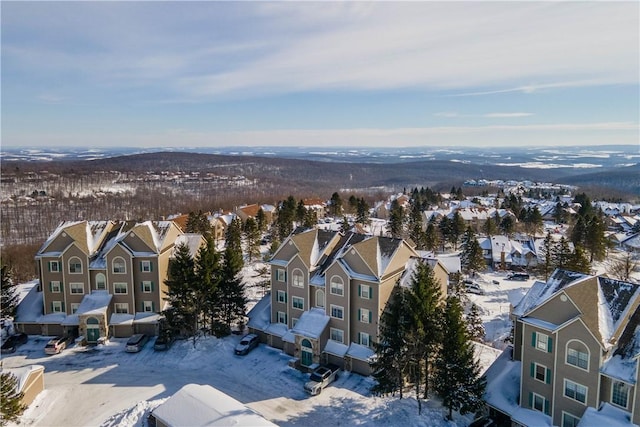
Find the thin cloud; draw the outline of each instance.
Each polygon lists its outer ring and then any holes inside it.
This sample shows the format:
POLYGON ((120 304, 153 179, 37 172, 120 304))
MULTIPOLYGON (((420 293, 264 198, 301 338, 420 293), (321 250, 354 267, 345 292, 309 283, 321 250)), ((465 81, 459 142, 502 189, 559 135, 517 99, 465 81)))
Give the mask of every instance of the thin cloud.
POLYGON ((489 118, 516 118, 533 116, 534 114, 533 113, 523 112, 500 113, 497 112, 498 113, 493 113, 483 114, 482 117, 489 118))
POLYGON ((435 117, 446 118, 512 118, 529 117, 535 114, 528 112, 498 112, 479 114, 461 114, 457 112, 446 111, 442 112, 433 113, 435 117))

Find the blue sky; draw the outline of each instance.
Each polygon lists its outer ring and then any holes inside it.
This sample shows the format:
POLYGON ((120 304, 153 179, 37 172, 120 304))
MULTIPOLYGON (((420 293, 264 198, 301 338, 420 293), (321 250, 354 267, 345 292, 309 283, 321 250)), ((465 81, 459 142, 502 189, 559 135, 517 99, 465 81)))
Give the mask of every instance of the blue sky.
POLYGON ((2 145, 38 147, 73 146, 320 146, 475 146, 637 144, 640 139, 639 2, 320 2, 2 2, 2 145))

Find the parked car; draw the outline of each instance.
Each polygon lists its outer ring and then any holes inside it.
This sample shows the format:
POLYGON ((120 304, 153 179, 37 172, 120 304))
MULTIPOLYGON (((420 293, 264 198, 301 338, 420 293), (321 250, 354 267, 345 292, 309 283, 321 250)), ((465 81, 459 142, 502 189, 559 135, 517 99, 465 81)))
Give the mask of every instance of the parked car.
POLYGON ((169 349, 172 345, 175 340, 176 339, 172 336, 166 335, 162 335, 155 339, 154 345, 153 347, 155 351, 164 351, 169 349))
POLYGON ((64 336, 58 336, 52 339, 46 344, 45 349, 45 353, 49 355, 58 354, 63 350, 67 348, 68 346, 74 339, 70 336, 66 335, 64 336))
POLYGON ((257 347, 259 343, 259 337, 255 334, 246 334, 241 340, 235 347, 235 355, 245 355, 250 352, 253 348, 257 347))
POLYGON ((338 376, 339 367, 334 365, 330 365, 328 366, 320 366, 313 371, 310 376, 309 381, 305 383, 304 388, 308 393, 315 396, 321 393, 323 389, 336 380, 338 376))
POLYGON ((526 273, 509 273, 506 278, 509 280, 512 280, 525 281, 530 279, 530 275, 526 273))
POLYGON ((129 338, 126 344, 125 351, 132 353, 141 351, 144 346, 148 340, 148 336, 144 334, 135 334, 129 338))
POLYGON ((18 346, 25 344, 28 340, 28 335, 24 333, 18 333, 13 335, 9 336, 0 349, 0 353, 12 353, 16 351, 18 346))
POLYGON ((498 285, 501 283, 497 280, 495 279, 491 281, 493 282, 491 283, 498 285))
POLYGON ((484 291, 480 286, 478 283, 474 282, 470 283, 465 283, 466 291, 469 293, 471 293, 479 295, 484 295, 484 291))

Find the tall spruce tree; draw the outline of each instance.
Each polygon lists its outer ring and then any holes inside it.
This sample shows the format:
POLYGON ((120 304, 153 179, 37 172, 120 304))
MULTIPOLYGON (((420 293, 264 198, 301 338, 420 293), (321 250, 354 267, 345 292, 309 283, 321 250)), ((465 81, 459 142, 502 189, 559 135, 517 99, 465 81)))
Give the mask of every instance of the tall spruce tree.
POLYGON ((486 332, 482 318, 481 318, 478 305, 472 302, 469 312, 466 317, 467 329, 470 339, 480 342, 483 342, 486 332))
POLYGON ((175 250, 174 256, 169 260, 167 279, 164 281, 167 286, 167 295, 165 299, 169 302, 170 308, 165 313, 169 327, 173 330, 186 334, 187 337, 195 337, 198 326, 199 314, 194 300, 196 297, 194 290, 196 286, 195 263, 188 246, 184 243, 178 245, 175 250))
POLYGON ((369 212, 370 207, 363 197, 357 200, 356 223, 364 225, 368 225, 370 223, 369 212))
POLYGON ((261 233, 266 230, 268 225, 266 215, 262 207, 260 207, 257 212, 256 215, 255 219, 258 230, 261 233))
POLYGON ((399 203, 397 199, 395 199, 391 202, 390 209, 390 213, 389 217, 388 224, 389 231, 392 237, 397 238, 401 238, 404 233, 404 224, 405 216, 403 207, 399 203))
POLYGON ((486 384, 486 380, 480 376, 480 369, 478 361, 474 358, 474 351, 468 335, 465 322, 462 316, 462 308, 458 299, 451 295, 447 300, 443 318, 443 332, 447 339, 443 340, 440 354, 435 363, 436 368, 434 389, 443 401, 443 406, 448 409, 447 420, 453 420, 453 410, 459 411, 461 415, 477 411, 483 406, 482 398, 486 384))
POLYGON ((569 243, 563 235, 558 242, 554 246, 552 255, 554 267, 555 268, 565 269, 569 267, 570 262, 572 253, 569 243))
POLYGON ((464 220, 457 210, 453 215, 451 222, 450 237, 450 241, 454 246, 454 250, 457 250, 458 241, 466 229, 464 220))
POLYGON ((194 283, 193 287, 194 297, 194 309, 199 319, 199 323, 204 324, 208 323, 210 328, 212 328, 218 311, 219 302, 217 297, 221 276, 220 255, 215 246, 215 241, 210 236, 205 238, 205 244, 200 247, 194 261, 194 283))
POLYGON ((225 244, 225 248, 230 248, 235 252, 239 254, 240 270, 244 265, 243 255, 242 248, 242 223, 240 219, 236 218, 231 223, 227 228, 226 235, 225 244))
POLYGON ((460 259, 462 270, 468 274, 473 274, 476 272, 484 269, 486 265, 484 258, 482 249, 476 237, 474 230, 470 227, 468 227, 464 234, 462 239, 460 259))
POLYGON ((250 217, 245 221, 244 228, 244 234, 246 245, 246 249, 249 262, 256 258, 260 255, 260 236, 261 238, 260 230, 257 223, 254 219, 250 217))
POLYGON ((538 265, 540 271, 543 275, 546 281, 555 268, 554 255, 555 257, 555 243, 550 232, 548 232, 542 244, 541 249, 541 254, 543 258, 543 262, 538 265))
POLYGON ((17 285, 13 280, 11 267, 3 263, 0 268, 1 279, 0 288, 0 306, 2 310, 2 315, 6 317, 15 317, 17 309, 19 295, 16 290, 17 285))
POLYGON ((434 218, 429 220, 425 233, 425 249, 435 252, 439 248, 440 244, 440 236, 437 229, 434 218))
POLYGON ((373 378, 376 380, 371 392, 377 395, 385 395, 399 393, 399 397, 403 398, 403 390, 409 362, 408 356, 407 337, 411 329, 411 318, 408 314, 409 310, 408 290, 396 284, 380 318, 379 329, 379 342, 374 342, 375 358, 371 365, 373 378))
POLYGON ((417 263, 411 282, 411 291, 409 295, 410 311, 412 318, 412 330, 415 335, 415 339, 419 345, 421 350, 419 357, 424 375, 424 397, 427 398, 430 387, 430 379, 431 366, 443 339, 441 326, 442 308, 442 294, 439 281, 435 277, 432 269, 424 260, 417 263))
POLYGON ((606 253, 607 241, 605 236, 606 226, 600 216, 596 214, 590 217, 587 222, 586 231, 585 247, 589 252, 590 257, 589 260, 590 262, 603 260, 606 253))
POLYGON ((329 214, 334 217, 338 217, 338 216, 342 215, 343 207, 343 203, 340 195, 338 192, 334 192, 331 197, 329 203, 329 214))
POLYGON ((27 408, 26 406, 22 404, 23 393, 18 391, 18 380, 15 375, 8 372, 1 372, 0 377, 0 426, 4 426, 11 422, 17 422, 19 418, 27 408))
POLYGON ((212 234, 213 230, 211 224, 208 219, 207 214, 200 210, 197 212, 189 212, 185 228, 185 232, 190 233, 195 233, 200 234, 206 237, 212 234))
POLYGON ((243 266, 242 253, 238 251, 234 245, 229 245, 225 248, 222 266, 220 283, 218 287, 218 294, 217 298, 219 306, 219 320, 226 328, 215 329, 219 335, 230 333, 231 325, 235 322, 242 321, 246 314, 246 305, 248 301, 245 295, 244 284, 240 275, 241 270, 243 266))
POLYGON ((409 237, 416 245, 416 248, 421 250, 425 249, 426 244, 425 239, 425 233, 423 230, 423 226, 422 211, 420 207, 419 201, 412 199, 407 225, 409 237))

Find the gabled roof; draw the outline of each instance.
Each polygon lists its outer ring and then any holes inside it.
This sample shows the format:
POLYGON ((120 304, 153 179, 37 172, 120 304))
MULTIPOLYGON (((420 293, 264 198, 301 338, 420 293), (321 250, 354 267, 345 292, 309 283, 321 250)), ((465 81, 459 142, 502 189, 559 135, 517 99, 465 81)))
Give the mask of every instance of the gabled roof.
POLYGON ((98 249, 102 243, 104 234, 115 224, 113 221, 62 221, 59 225, 40 248, 37 255, 42 255, 48 253, 47 249, 54 240, 64 232, 73 240, 77 247, 89 256, 92 256, 98 249))
POLYGON ((312 308, 311 310, 303 312, 302 314, 291 331, 295 334, 314 339, 318 339, 326 328, 330 320, 330 318, 322 308, 312 308))

